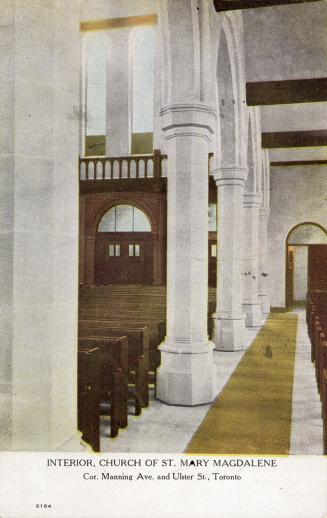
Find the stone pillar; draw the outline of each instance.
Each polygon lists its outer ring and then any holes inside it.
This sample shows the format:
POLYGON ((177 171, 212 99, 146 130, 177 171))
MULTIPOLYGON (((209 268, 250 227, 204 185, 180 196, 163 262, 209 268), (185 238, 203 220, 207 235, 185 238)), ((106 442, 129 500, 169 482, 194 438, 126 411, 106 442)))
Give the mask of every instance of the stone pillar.
POLYGON ((270 301, 268 283, 269 268, 268 265, 268 221, 269 217, 270 209, 266 208, 260 208, 259 211, 259 299, 261 303, 261 308, 262 314, 265 318, 269 314, 270 310, 270 301))
POLYGON ((217 301, 216 312, 212 315, 213 321, 213 339, 216 350, 236 351, 244 349, 245 315, 242 310, 242 253, 243 231, 242 222, 243 218, 242 210, 243 196, 248 170, 244 166, 232 165, 212 170, 213 175, 216 182, 218 199, 217 206, 218 215, 217 262, 217 301))
POLYGON ((130 71, 130 58, 129 54, 130 36, 130 28, 118 29, 109 31, 109 47, 107 71, 107 125, 106 148, 106 154, 113 156, 125 156, 130 153, 131 131, 131 118, 130 81, 129 77, 130 71))
POLYGON ((14 2, 0 2, 3 14, 0 30, 0 62, 2 94, 0 104, 0 178, 0 277, 1 281, 0 334, 0 450, 52 451, 67 447, 76 451, 77 425, 77 373, 78 228, 79 84, 80 50, 79 15, 79 1, 49 0, 45 2, 29 2, 18 0, 14 2))
POLYGON ((261 203, 262 195, 257 193, 245 193, 243 206, 244 208, 244 232, 243 249, 244 253, 243 276, 244 283, 243 294, 243 309, 246 314, 246 326, 251 327, 259 327, 262 322, 261 304, 258 296, 259 294, 259 208, 261 203))
POLYGON ((195 405, 209 403, 213 398, 213 363, 212 354, 213 344, 208 340, 207 321, 208 287, 208 148, 213 131, 215 114, 210 107, 200 104, 178 104, 169 106, 162 110, 163 129, 168 146, 168 208, 167 243, 168 247, 167 266, 167 337, 160 347, 161 353, 161 366, 158 371, 158 385, 157 394, 159 399, 169 404, 182 405, 195 405))

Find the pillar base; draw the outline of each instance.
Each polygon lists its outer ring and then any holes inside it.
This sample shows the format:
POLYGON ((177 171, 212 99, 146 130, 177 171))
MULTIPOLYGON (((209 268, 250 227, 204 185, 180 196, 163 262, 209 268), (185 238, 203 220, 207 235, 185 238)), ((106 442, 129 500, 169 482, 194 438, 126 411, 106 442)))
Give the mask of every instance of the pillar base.
POLYGON ((259 293, 259 299, 261 303, 261 308, 262 314, 265 318, 270 312, 270 302, 269 295, 262 294, 261 296, 259 293))
POLYGON ((260 327, 262 324, 262 319, 261 304, 259 301, 255 303, 244 303, 243 305, 243 309, 246 315, 246 318, 245 323, 246 327, 260 327))
POLYGON ((230 314, 221 314, 223 315, 216 314, 212 315, 213 323, 213 334, 212 338, 215 345, 215 350, 222 351, 233 351, 244 350, 245 346, 245 314, 230 314))
MULTIPOLYGON (((161 352, 161 365, 158 370, 157 375, 157 398, 163 402, 172 405, 192 406, 211 403, 214 399, 213 380, 213 353, 212 355, 213 344, 209 341, 204 348, 203 345, 201 352, 180 352, 177 346, 174 352, 174 344, 165 342, 160 346, 161 352)), ((193 347, 193 350, 198 349, 193 347)))

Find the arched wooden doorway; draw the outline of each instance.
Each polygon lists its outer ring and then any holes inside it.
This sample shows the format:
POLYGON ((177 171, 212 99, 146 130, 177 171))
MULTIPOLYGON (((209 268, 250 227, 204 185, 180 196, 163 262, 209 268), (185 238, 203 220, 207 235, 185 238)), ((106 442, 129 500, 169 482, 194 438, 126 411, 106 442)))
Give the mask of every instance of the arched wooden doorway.
POLYGON ((151 224, 146 214, 134 205, 118 204, 109 209, 103 216, 99 224, 96 240, 95 261, 95 285, 121 284, 151 284, 153 281, 153 267, 154 245, 151 229, 151 224))
POLYGON ((285 301, 286 309, 290 309, 295 305, 304 302, 307 290, 308 260, 308 249, 310 245, 327 245, 327 234, 325 229, 316 223, 309 222, 302 223, 292 228, 287 237, 286 242, 286 278, 285 301))

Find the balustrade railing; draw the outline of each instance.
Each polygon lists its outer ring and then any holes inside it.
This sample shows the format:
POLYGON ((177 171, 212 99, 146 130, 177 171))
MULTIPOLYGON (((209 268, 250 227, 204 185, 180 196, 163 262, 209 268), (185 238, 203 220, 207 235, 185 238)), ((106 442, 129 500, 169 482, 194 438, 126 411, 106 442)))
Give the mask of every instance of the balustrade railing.
POLYGON ((154 150, 154 155, 134 155, 119 157, 109 157, 105 156, 89 157, 81 157, 79 160, 79 176, 81 181, 104 180, 140 179, 161 178, 167 176, 165 164, 166 164, 167 155, 162 155, 160 150, 154 150))

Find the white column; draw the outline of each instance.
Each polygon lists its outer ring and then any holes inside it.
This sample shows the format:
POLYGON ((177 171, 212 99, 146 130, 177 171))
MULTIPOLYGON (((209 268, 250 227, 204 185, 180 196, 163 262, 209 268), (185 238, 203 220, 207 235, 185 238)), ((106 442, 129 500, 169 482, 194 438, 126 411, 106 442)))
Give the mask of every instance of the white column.
POLYGON ((77 356, 78 246, 78 164, 79 142, 79 78, 80 56, 79 1, 49 0, 45 2, 29 2, 18 0, 8 7, 0 28, 2 95, 0 125, 1 195, 0 212, 0 273, 1 285, 0 328, 0 419, 3 424, 0 428, 0 449, 36 451, 52 451, 60 448, 76 436, 77 394, 76 360, 77 356))
POLYGON ((259 327, 262 322, 261 304, 259 298, 259 212, 259 208, 261 203, 262 195, 257 193, 245 193, 243 205, 244 209, 244 235, 243 246, 244 254, 243 277, 244 282, 243 305, 243 309, 246 314, 246 326, 251 327, 259 327))
POLYGON ((125 156, 130 153, 131 131, 131 97, 130 68, 131 64, 130 53, 130 28, 118 29, 109 31, 109 44, 107 74, 107 125, 106 148, 106 154, 113 156, 125 156))
POLYGON ((244 348, 245 315, 242 310, 242 279, 241 275, 242 259, 242 242, 243 238, 242 221, 242 210, 243 196, 248 170, 244 166, 232 165, 213 170, 213 175, 217 184, 218 198, 217 207, 218 211, 217 284, 217 301, 216 312, 212 315, 213 321, 213 340, 217 350, 225 350, 229 351, 240 350, 244 348))
POLYGON ((201 104, 178 104, 162 109, 163 130, 167 141, 168 157, 168 215, 167 296, 167 337, 160 347, 161 353, 161 366, 158 372, 158 398, 168 404, 185 405, 195 405, 211 402, 213 398, 212 355, 213 344, 208 340, 207 323, 208 279, 208 147, 213 131, 215 114, 211 108, 201 104))
POLYGON ((268 221, 269 217, 270 209, 266 208, 260 208, 259 211, 259 299, 261 303, 261 310, 264 317, 268 315, 270 311, 270 300, 268 284, 269 269, 268 262, 268 221))

